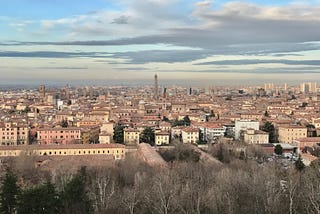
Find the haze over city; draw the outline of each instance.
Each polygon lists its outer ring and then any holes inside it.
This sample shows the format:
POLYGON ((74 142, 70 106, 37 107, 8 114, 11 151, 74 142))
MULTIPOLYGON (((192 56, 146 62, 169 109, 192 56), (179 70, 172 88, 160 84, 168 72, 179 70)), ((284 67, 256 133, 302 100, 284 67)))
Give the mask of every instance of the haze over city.
POLYGON ((218 0, 214 1, 176 0, 125 0, 109 1, 105 0, 83 1, 71 1, 56 0, 52 1, 32 0, 1 1, 0 15, 0 60, 1 84, 13 84, 36 85, 40 83, 63 85, 67 83, 78 84, 152 84, 152 78, 155 72, 161 77, 162 84, 204 85, 259 84, 266 81, 295 83, 312 80, 319 77, 320 2, 316 0, 294 1, 264 1, 260 0, 234 1, 218 0))

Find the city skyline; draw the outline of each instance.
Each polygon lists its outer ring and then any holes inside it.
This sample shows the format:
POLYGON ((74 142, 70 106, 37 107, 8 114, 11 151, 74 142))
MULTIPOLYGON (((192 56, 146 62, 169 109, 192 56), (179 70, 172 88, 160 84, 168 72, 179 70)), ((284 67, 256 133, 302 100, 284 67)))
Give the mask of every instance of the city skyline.
POLYGON ((320 9, 320 1, 263 1, 259 0, 241 1, 185 1, 181 0, 169 1, 164 0, 134 1, 125 0, 117 1, 96 0, 86 2, 66 1, 13 0, 15 1, 4 1, 1 8, 0 25, 2 29, 0 36, 0 60, 1 84, 51 84, 58 83, 87 84, 83 81, 94 84, 106 82, 128 83, 133 82, 139 83, 151 79, 156 72, 162 81, 187 83, 192 85, 211 84, 244 84, 248 83, 259 84, 266 82, 280 82, 296 83, 313 80, 320 77, 319 42, 320 34, 318 13, 320 9))

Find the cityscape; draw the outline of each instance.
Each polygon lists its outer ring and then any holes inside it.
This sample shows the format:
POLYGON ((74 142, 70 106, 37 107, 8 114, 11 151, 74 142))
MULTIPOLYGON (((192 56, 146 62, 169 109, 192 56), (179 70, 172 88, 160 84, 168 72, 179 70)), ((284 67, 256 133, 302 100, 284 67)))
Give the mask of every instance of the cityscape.
POLYGON ((276 1, 248 0, 242 1, 220 0, 120 0, 64 1, 4 0, 0 9, 0 207, 0 213, 9 214, 98 214, 102 213, 119 214, 201 214, 320 214, 320 75, 319 16, 320 4, 318 0, 295 1, 291 0, 276 1))

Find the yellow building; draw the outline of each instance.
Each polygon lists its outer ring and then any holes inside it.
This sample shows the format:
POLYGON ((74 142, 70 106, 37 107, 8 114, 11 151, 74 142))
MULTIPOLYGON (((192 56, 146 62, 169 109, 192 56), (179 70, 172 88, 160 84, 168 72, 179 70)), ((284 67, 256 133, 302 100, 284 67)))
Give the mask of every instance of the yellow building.
POLYGON ((169 132, 165 132, 163 131, 161 132, 156 132, 155 135, 155 144, 158 145, 168 145, 169 143, 169 139, 170 135, 169 132))
POLYGON ((118 144, 87 144, 89 145, 81 144, 70 144, 68 145, 44 145, 28 146, 22 147, 20 146, 0 147, 0 157, 14 156, 18 156, 22 154, 30 155, 47 156, 67 156, 90 155, 112 155, 116 159, 125 159, 125 146, 118 144))
POLYGON ((139 142, 140 132, 136 129, 130 128, 125 128, 124 131, 124 143, 127 144, 139 144, 139 142))
POLYGON ((110 144, 111 142, 111 140, 112 138, 110 134, 106 132, 101 132, 99 135, 99 143, 102 144, 110 144))
POLYGON ((244 139, 245 143, 252 144, 265 144, 269 143, 269 133, 260 130, 248 129, 244 135, 244 139))
POLYGON ((307 128, 302 126, 294 126, 291 125, 287 126, 283 126, 279 127, 279 129, 278 133, 279 137, 278 139, 280 143, 284 143, 293 144, 295 139, 303 138, 307 137, 307 128))
POLYGON ((181 134, 182 138, 182 142, 185 143, 197 143, 199 139, 199 130, 200 129, 191 127, 187 127, 183 129, 182 128, 181 134))

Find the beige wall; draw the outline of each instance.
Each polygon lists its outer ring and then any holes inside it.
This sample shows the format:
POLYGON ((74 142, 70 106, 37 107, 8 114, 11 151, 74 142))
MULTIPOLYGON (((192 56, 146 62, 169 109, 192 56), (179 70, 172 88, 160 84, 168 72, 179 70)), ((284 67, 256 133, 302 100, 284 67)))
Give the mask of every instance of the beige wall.
POLYGON ((0 128, 0 140, 1 144, 0 145, 10 145, 14 146, 19 145, 26 145, 28 144, 29 132, 27 125, 21 125, 23 126, 16 125, 12 123, 5 123, 3 127, 0 128))
POLYGON ((265 144, 269 143, 269 135, 267 134, 251 134, 245 133, 244 135, 244 139, 245 143, 252 144, 265 144))
POLYGON ((57 156, 76 155, 74 156, 81 155, 113 155, 115 159, 123 159, 125 156, 125 148, 78 148, 80 149, 74 148, 57 148, 53 149, 51 148, 45 149, 45 148, 29 150, 15 149, 10 149, 10 147, 7 148, 9 149, 1 149, 0 152, 0 157, 11 156, 18 156, 23 153, 27 155, 52 156, 57 156))
POLYGON ((280 143, 284 143, 293 144, 293 141, 297 139, 307 137, 307 128, 303 127, 279 127, 279 133, 278 131, 279 137, 279 139, 278 137, 280 143))
POLYGON ((169 144, 169 135, 157 135, 156 133, 155 138, 155 144, 158 145, 165 145, 169 144))
POLYGON ((199 139, 199 134, 198 130, 197 132, 190 132, 182 131, 182 142, 185 143, 197 143, 197 142, 199 139))
POLYGON ((137 143, 138 145, 139 141, 139 137, 140 133, 137 131, 124 131, 124 142, 127 143, 137 143))
POLYGON ((110 144, 111 142, 111 136, 109 135, 100 135, 99 138, 99 143, 102 144, 110 144))

